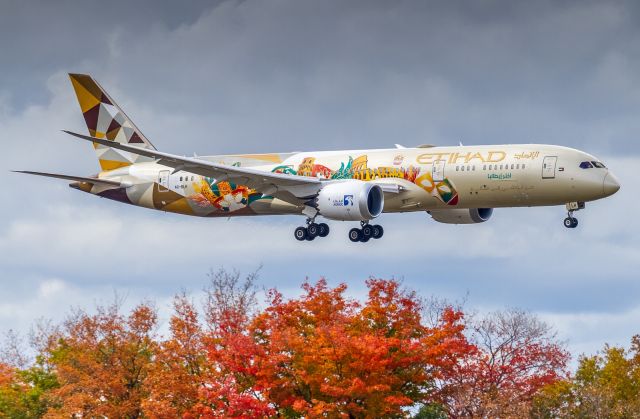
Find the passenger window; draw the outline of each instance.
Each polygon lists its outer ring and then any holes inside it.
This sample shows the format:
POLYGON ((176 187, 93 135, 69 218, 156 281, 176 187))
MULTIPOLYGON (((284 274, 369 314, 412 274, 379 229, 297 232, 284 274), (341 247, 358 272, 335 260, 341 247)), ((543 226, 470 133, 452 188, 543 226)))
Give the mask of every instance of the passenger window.
POLYGON ((525 164, 522 164, 522 169, 525 169, 525 164))
POLYGON ((182 183, 182 181, 183 179, 181 175, 180 178, 179 178, 182 183))
POLYGON ((483 165, 483 170, 486 170, 487 168, 487 166, 485 165, 483 165))
POLYGON ((456 167, 456 171, 459 171, 459 167, 457 165, 456 167))
POLYGON ((511 164, 511 170, 515 169, 514 168, 514 164, 511 164))
POLYGON ((472 168, 473 171, 475 171, 475 165, 473 165, 472 168))

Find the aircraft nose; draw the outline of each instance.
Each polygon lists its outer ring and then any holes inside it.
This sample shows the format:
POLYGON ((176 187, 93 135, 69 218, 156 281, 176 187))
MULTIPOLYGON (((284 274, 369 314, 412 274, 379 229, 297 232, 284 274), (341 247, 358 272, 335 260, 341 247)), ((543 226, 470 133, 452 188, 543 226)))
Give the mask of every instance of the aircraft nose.
POLYGON ((610 171, 604 176, 603 187, 603 193, 607 196, 613 195, 615 193, 620 189, 620 185, 617 178, 610 171))

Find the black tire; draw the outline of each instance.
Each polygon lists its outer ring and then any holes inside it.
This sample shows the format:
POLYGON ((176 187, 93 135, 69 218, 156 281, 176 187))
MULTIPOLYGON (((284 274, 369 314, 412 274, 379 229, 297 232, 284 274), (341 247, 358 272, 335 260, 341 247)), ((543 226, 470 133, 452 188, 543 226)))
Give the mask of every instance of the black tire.
POLYGON ((577 218, 573 218, 572 220, 572 224, 571 228, 576 228, 578 225, 578 220, 577 218))
POLYGON ((382 237, 384 233, 384 230, 382 226, 378 225, 374 225, 373 227, 373 231, 372 236, 374 239, 378 239, 382 237))
POLYGON ((329 226, 325 223, 320 223, 319 225, 318 223, 319 229, 319 233, 317 234, 321 237, 325 237, 329 234, 330 230, 329 226))
POLYGON ((307 229, 304 227, 299 227, 294 230, 294 236, 298 241, 302 241, 306 240, 307 236, 307 229))
POLYGON ((353 242, 357 242, 361 241, 362 235, 362 234, 361 230, 357 228, 354 228, 350 230, 348 235, 350 240, 353 242))
POLYGON ((573 219, 570 217, 566 217, 564 220, 564 226, 567 228, 574 228, 573 223, 573 219))
POLYGON ((367 239, 367 240, 371 238, 373 234, 373 228, 371 225, 367 224, 363 226, 361 230, 362 232, 362 236, 367 239))
POLYGON ((314 238, 319 235, 320 229, 319 225, 315 223, 312 223, 307 226, 307 233, 309 236, 314 238))

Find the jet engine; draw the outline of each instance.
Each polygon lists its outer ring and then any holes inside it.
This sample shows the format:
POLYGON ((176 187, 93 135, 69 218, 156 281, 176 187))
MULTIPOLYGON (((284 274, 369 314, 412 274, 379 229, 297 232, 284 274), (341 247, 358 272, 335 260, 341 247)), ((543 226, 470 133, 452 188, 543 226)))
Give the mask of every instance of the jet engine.
POLYGON ((316 204, 319 214, 329 219, 344 221, 355 221, 370 220, 380 215, 384 207, 384 196, 381 187, 377 185, 357 180, 346 180, 339 182, 333 182, 329 183, 321 189, 316 199, 316 204))
POLYGON ((485 222, 492 216, 493 208, 474 208, 470 209, 441 209, 428 211, 434 220, 441 223, 454 224, 472 224, 485 222))

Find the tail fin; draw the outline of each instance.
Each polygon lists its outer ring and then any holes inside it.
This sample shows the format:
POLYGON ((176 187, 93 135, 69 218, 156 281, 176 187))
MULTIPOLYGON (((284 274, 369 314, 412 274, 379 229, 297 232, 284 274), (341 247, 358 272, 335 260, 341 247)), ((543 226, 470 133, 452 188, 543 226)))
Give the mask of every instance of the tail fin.
MULTIPOLYGON (((147 139, 100 85, 89 75, 77 74, 68 74, 73 86, 90 135, 99 138, 103 138, 123 144, 129 144, 139 147, 156 150, 151 142, 147 139)), ((127 166, 137 162, 151 160, 146 157, 129 154, 110 147, 94 143, 101 169, 105 171, 127 166)))

